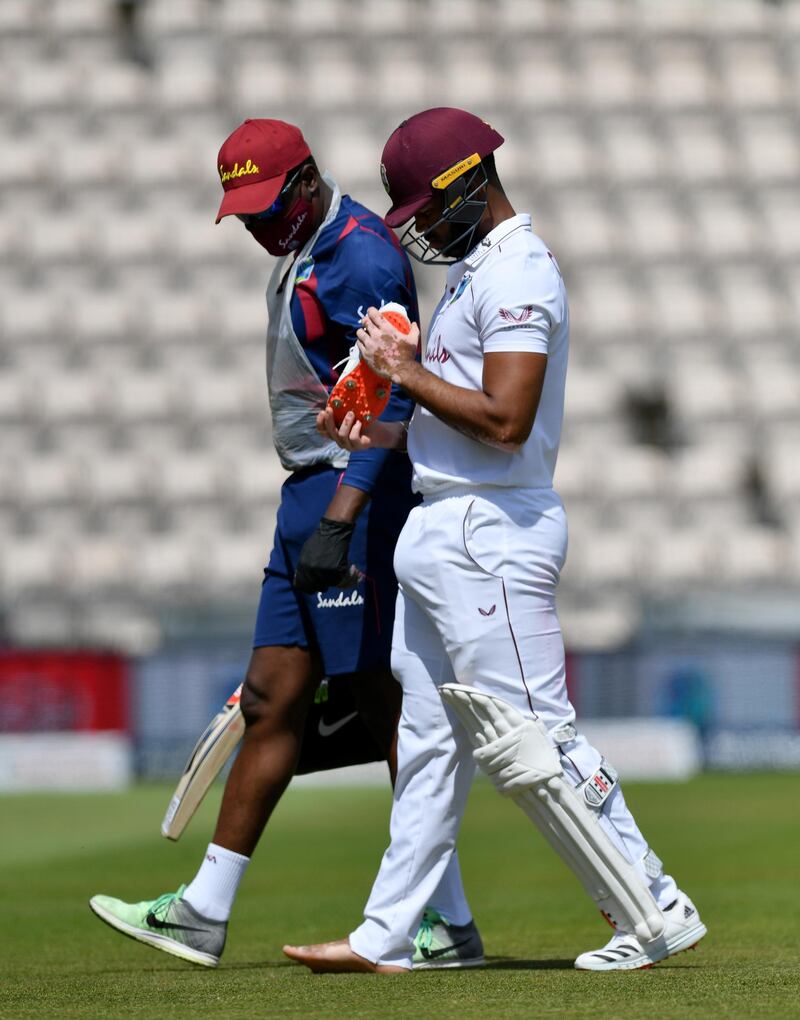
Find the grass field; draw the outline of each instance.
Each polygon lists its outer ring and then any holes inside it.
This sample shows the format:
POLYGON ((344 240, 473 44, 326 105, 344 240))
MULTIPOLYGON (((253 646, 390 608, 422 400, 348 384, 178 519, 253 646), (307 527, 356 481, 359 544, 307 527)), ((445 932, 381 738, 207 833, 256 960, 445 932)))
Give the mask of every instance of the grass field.
POLYGON ((557 1016, 561 1018, 796 1017, 800 1015, 800 821, 797 776, 704 776, 687 785, 629 784, 626 794, 648 838, 700 908, 710 932, 699 948, 648 971, 611 974, 576 973, 571 966, 577 952, 602 945, 609 933, 578 885, 522 815, 484 784, 475 786, 465 820, 461 844, 462 867, 489 959, 486 970, 391 977, 348 975, 315 976, 283 959, 279 946, 342 936, 357 923, 387 836, 389 793, 382 790, 295 790, 285 797, 246 877, 232 921, 226 953, 217 972, 193 967, 116 934, 89 913, 87 898, 99 891, 131 899, 151 898, 191 877, 205 848, 218 797, 216 790, 178 845, 166 843, 157 833, 169 790, 147 785, 122 795, 22 796, 0 798, 0 893, 4 918, 0 970, 0 1017, 112 1018, 430 1017, 434 1020, 557 1016))

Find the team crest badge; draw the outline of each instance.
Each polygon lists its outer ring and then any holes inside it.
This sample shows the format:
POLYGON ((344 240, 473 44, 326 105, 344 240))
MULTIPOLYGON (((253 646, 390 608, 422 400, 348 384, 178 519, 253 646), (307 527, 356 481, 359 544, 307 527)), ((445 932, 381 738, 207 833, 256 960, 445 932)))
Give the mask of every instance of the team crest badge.
POLYGON ((461 279, 454 292, 448 301, 448 305, 452 304, 458 300, 470 284, 473 275, 471 272, 467 271, 461 279))
POLYGON ((390 194, 390 189, 387 172, 384 164, 382 162, 380 165, 380 174, 383 186, 387 194, 390 194))
POLYGON ((313 272, 314 266, 313 258, 309 256, 298 267, 295 279, 295 283, 298 284, 305 282, 310 278, 313 272))

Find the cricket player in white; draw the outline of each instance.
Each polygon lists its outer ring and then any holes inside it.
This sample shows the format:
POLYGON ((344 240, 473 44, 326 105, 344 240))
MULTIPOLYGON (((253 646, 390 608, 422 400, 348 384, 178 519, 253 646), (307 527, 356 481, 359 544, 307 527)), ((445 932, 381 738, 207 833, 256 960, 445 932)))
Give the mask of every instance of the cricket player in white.
MULTIPOLYGON (((504 140, 490 126, 467 112, 443 107, 413 116, 393 133, 383 152, 382 175, 393 205, 385 221, 394 228, 414 218, 400 241, 420 262, 450 263, 444 294, 432 319, 422 362, 414 361, 418 330, 403 338, 371 308, 358 337, 361 354, 374 368, 404 388, 418 403, 406 435, 421 505, 412 510, 395 550, 395 567, 400 584, 391 665, 404 690, 391 837, 360 926, 346 940, 309 947, 286 947, 286 954, 316 970, 409 970, 413 941, 423 910, 452 856, 476 761, 502 793, 518 803, 568 864, 616 930, 607 946, 577 957, 579 969, 606 970, 645 968, 700 941, 706 931, 692 902, 677 887, 643 837, 627 807, 613 766, 578 732, 566 689, 564 649, 554 597, 567 549, 566 513, 552 485, 562 422, 569 336, 568 300, 556 260, 532 230, 530 216, 515 214, 496 174, 493 152, 504 140)), ((400 423, 365 426, 348 417, 337 430, 328 411, 318 425, 348 450, 376 445, 402 448, 406 431, 400 423)))

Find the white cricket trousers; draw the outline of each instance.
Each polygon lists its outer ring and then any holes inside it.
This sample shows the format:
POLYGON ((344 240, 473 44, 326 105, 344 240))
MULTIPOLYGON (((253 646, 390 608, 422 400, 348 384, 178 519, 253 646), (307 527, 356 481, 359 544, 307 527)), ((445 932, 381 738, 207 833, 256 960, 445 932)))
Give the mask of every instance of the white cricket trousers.
MULTIPOLYGON (((403 689, 403 704, 398 736, 398 771, 390 827, 391 839, 365 909, 365 920, 350 936, 351 949, 372 962, 410 967, 418 923, 451 859, 475 767, 467 734, 438 695, 439 684, 458 681, 502 698, 528 717, 539 717, 550 731, 574 721, 575 712, 567 697, 563 640, 555 608, 555 592, 567 547, 566 515, 554 490, 481 489, 429 499, 411 511, 394 553, 399 587, 391 666, 403 689)), ((602 818, 605 830, 630 861, 637 865, 660 905, 667 906, 678 891, 670 876, 646 877, 642 863, 648 849, 618 786, 605 804, 602 818)), ((558 745, 564 770, 576 785, 600 764, 602 755, 579 734, 572 740, 558 745)))

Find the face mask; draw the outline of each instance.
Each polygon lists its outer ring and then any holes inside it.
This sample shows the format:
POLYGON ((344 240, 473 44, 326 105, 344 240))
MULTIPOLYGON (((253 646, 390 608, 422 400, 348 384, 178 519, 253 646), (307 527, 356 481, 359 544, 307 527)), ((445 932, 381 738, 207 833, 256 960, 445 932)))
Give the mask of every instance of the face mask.
POLYGON ((298 198, 286 214, 274 220, 253 223, 248 229, 256 241, 272 255, 283 256, 302 247, 314 233, 314 221, 312 204, 302 197, 298 198))

